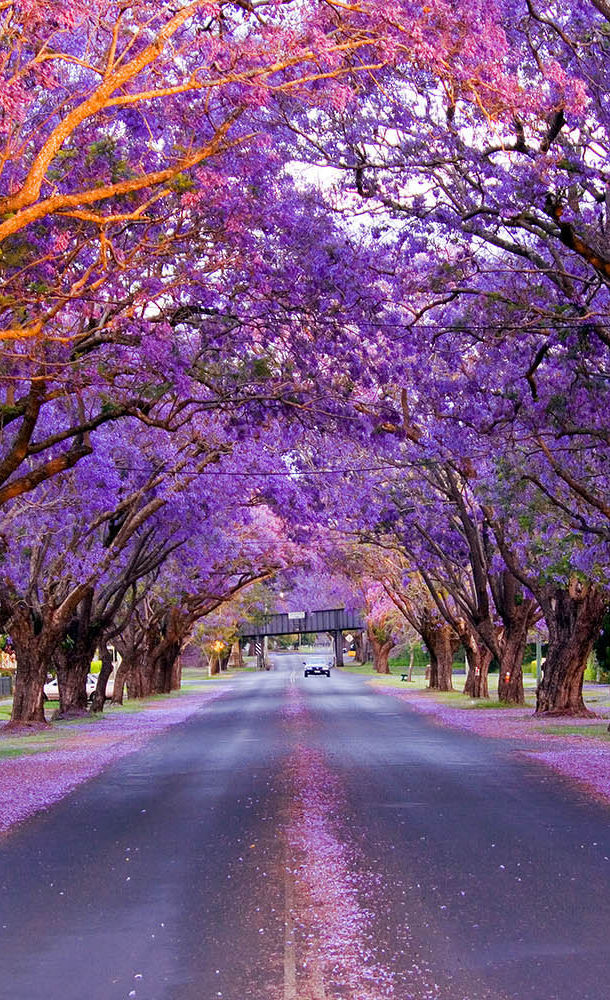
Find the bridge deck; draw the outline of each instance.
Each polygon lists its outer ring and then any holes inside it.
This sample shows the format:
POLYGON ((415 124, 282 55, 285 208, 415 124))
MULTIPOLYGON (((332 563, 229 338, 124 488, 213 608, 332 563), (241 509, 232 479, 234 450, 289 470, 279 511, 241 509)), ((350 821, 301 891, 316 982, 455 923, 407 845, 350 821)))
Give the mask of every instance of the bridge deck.
POLYGON ((259 636, 270 636, 324 632, 359 631, 365 629, 365 624, 359 612, 342 609, 330 609, 310 612, 305 613, 303 617, 296 617, 287 613, 267 615, 265 623, 258 625, 244 623, 240 626, 239 633, 242 638, 253 638, 259 636))

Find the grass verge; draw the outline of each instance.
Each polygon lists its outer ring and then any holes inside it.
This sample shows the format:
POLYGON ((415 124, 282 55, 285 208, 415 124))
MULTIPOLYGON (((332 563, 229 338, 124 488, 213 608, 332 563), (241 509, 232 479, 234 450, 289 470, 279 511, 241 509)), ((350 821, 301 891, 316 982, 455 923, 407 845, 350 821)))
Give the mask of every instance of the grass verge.
MULTIPOLYGON (((79 717, 54 721, 46 728, 16 733, 10 732, 5 734, 0 726, 0 760, 41 753, 54 749, 69 732, 115 717, 127 715, 136 715, 158 704, 166 703, 208 688, 210 680, 205 671, 189 671, 180 690, 169 694, 154 695, 144 699, 125 699, 123 705, 107 704, 103 713, 89 714, 79 717)), ((0 722, 9 721, 11 713, 11 702, 6 702, 0 705, 0 722)), ((45 712, 48 721, 58 703, 46 702, 45 712)), ((233 674, 223 673, 219 679, 226 679, 233 674)))

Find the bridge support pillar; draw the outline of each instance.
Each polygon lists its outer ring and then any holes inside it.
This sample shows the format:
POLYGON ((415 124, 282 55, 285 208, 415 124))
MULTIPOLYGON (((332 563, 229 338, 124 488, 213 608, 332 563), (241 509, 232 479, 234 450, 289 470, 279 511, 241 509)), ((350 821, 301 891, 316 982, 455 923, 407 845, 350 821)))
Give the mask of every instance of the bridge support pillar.
POLYGON ((265 665, 264 656, 264 642, 262 638, 256 640, 255 646, 257 662, 257 670, 263 670, 265 665))
POLYGON ((333 633, 335 656, 335 662, 337 666, 341 667, 344 665, 343 654, 343 633, 338 631, 333 633))

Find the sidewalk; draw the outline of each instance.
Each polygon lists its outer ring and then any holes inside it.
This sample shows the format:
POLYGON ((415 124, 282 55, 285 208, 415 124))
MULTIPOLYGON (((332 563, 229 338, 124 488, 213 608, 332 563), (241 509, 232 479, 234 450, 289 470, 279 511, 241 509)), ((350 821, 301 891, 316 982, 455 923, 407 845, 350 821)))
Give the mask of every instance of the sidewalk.
POLYGON ((0 834, 59 800, 80 784, 98 774, 111 763, 140 749, 156 735, 183 721, 231 689, 231 685, 212 681, 213 686, 200 685, 194 690, 152 699, 125 708, 109 706, 101 716, 55 723, 49 729, 26 735, 3 734, 6 725, 0 722, 0 834))

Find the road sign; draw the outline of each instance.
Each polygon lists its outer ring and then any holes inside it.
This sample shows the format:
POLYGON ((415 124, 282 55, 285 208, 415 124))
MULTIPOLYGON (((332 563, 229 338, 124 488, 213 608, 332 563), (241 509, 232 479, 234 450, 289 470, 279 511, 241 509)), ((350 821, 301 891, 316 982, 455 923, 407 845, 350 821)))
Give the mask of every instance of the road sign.
POLYGON ((353 635, 348 633, 348 634, 345 635, 345 640, 349 643, 353 642, 354 641, 354 637, 353 635))
POLYGON ((292 621, 293 620, 300 620, 305 619, 306 615, 306 611, 300 611, 296 612, 288 612, 288 619, 292 621))

